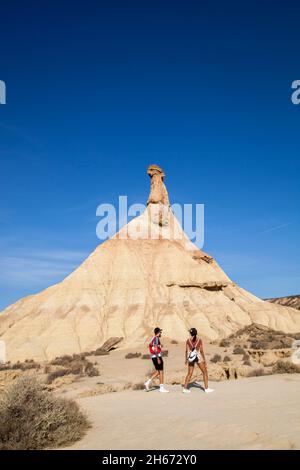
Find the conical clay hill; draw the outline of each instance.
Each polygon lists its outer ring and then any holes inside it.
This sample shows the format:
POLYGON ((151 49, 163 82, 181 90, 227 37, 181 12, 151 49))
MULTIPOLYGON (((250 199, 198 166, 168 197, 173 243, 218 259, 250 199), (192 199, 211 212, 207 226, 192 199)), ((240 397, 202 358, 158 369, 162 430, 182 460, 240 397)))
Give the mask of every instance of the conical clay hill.
POLYGON ((12 361, 28 359, 48 360, 57 356, 95 350, 111 337, 124 337, 120 347, 132 347, 145 343, 155 325, 163 327, 165 337, 179 341, 186 339, 188 327, 195 326, 203 337, 213 340, 227 336, 247 325, 257 323, 286 332, 300 332, 300 313, 294 309, 263 301, 232 282, 213 258, 197 248, 187 237, 171 210, 167 191, 164 182, 164 173, 158 166, 152 165, 147 169, 152 184, 146 210, 122 229, 114 236, 97 247, 93 253, 72 273, 61 282, 35 295, 23 298, 0 313, 0 339, 6 342, 7 359, 12 361))

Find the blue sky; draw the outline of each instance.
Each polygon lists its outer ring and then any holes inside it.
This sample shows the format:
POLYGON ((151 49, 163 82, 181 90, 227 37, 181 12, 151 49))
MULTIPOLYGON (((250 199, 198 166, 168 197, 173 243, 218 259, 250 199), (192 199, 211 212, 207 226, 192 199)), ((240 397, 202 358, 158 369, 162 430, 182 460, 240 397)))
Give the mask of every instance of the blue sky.
POLYGON ((300 6, 296 2, 266 1, 247 2, 145 1, 141 2, 61 1, 11 1, 1 5, 0 54, 0 80, 6 81, 7 105, 0 105, 0 308, 63 279, 98 245, 96 207, 103 202, 116 203, 119 195, 128 195, 129 202, 146 202, 149 186, 146 167, 155 162, 164 168, 171 202, 205 204, 205 251, 213 255, 233 280, 259 296, 268 297, 300 293, 299 214, 300 187, 299 182, 300 107, 291 103, 291 82, 300 78, 300 6))

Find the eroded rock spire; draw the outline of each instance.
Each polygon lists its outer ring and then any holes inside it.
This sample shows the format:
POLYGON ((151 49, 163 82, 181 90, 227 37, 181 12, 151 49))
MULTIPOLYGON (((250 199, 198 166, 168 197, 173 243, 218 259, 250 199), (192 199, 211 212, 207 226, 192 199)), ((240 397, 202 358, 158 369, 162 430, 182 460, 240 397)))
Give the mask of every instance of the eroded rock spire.
POLYGON ((156 204, 160 203, 168 207, 170 206, 168 194, 166 187, 164 183, 164 177, 165 175, 163 170, 157 165, 153 164, 148 167, 147 172, 151 179, 151 183, 150 194, 146 205, 152 204, 156 204))

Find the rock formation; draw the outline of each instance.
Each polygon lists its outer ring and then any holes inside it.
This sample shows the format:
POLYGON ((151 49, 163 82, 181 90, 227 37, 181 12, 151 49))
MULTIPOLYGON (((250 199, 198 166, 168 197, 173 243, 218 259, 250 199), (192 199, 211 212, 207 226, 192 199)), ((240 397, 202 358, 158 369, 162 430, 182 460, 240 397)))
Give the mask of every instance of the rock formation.
POLYGON ((280 305, 291 307, 295 309, 300 310, 300 295, 293 295, 289 296, 277 298, 264 299, 266 300, 273 303, 280 305))
POLYGON ((0 315, 0 339, 6 342, 7 360, 15 361, 30 358, 38 360, 50 359, 56 356, 95 350, 111 337, 124 337, 121 347, 134 347, 145 342, 156 325, 162 327, 166 336, 179 342, 186 338, 188 327, 195 326, 201 335, 212 340, 225 337, 241 328, 254 322, 285 332, 300 332, 300 311, 266 302, 249 293, 232 282, 213 258, 197 248, 187 237, 171 210, 167 191, 164 182, 164 172, 154 164, 147 169, 151 180, 151 189, 146 210, 124 227, 114 236, 100 245, 78 268, 61 282, 37 294, 22 299, 5 309, 0 315))

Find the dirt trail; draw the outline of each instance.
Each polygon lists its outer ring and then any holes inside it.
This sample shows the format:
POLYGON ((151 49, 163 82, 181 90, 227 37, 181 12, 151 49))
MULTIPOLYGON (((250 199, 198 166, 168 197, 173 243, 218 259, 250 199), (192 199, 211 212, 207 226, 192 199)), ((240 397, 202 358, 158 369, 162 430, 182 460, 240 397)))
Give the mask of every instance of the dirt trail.
POLYGON ((180 386, 170 386, 170 394, 161 394, 157 390, 147 393, 143 391, 128 391, 84 398, 77 400, 94 425, 83 440, 70 447, 74 449, 144 449, 150 450, 159 449, 300 449, 300 375, 277 375, 222 382, 211 384, 215 389, 214 393, 207 395, 198 387, 191 388, 192 393, 188 395, 182 394, 180 386))

